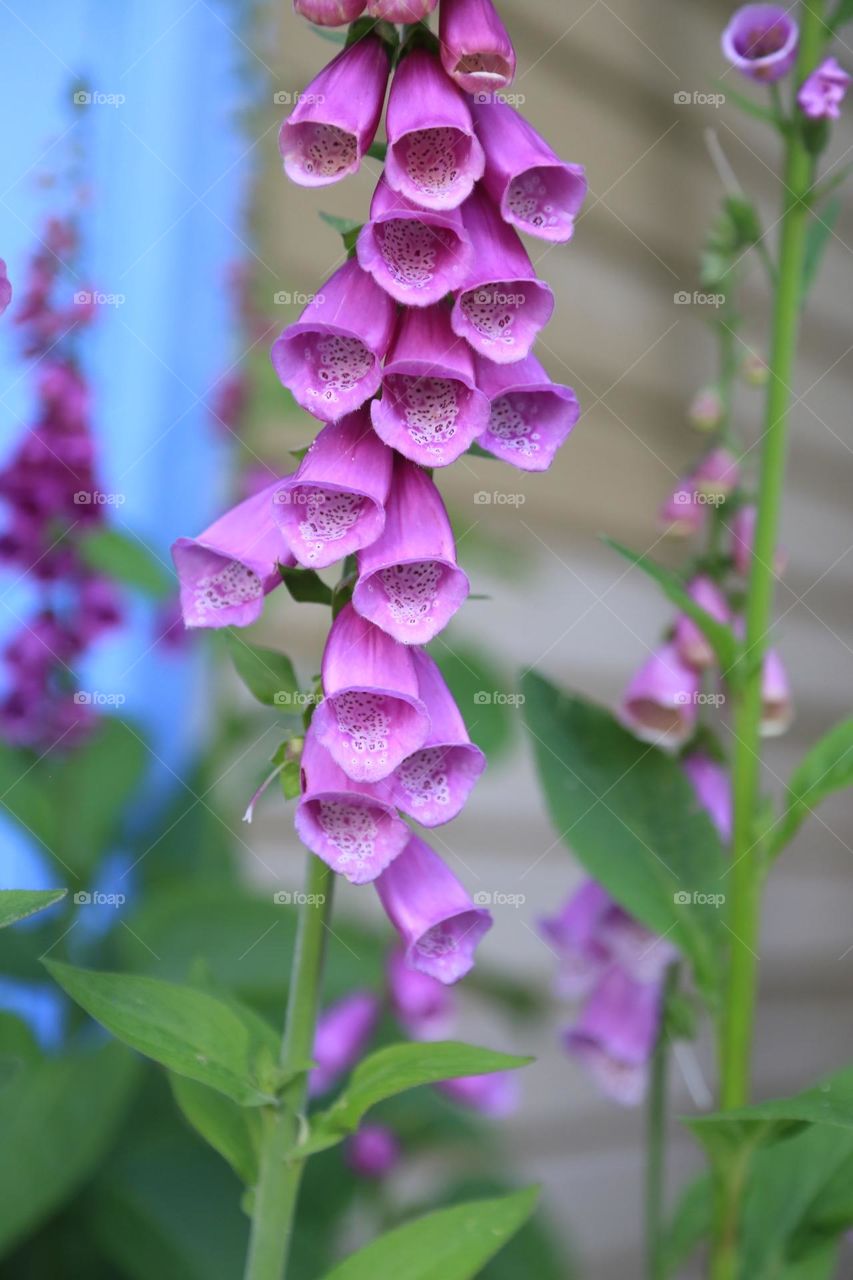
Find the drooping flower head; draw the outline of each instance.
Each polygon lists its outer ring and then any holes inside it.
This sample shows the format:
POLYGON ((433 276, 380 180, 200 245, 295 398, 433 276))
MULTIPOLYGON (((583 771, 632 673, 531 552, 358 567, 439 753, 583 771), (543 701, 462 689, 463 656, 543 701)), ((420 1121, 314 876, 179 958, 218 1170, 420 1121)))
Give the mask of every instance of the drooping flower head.
POLYGON ((658 515, 658 523, 666 533, 680 537, 696 536, 703 529, 708 513, 708 504, 700 500, 700 496, 693 485, 692 478, 688 476, 680 480, 676 487, 661 506, 658 515))
POLYGON ((730 450, 721 447, 710 450, 691 473, 691 478, 698 492, 707 497, 725 498, 734 491, 738 483, 740 471, 739 463, 730 450))
POLYGON ((735 12, 722 36, 722 49, 727 60, 744 75, 754 80, 772 83, 788 74, 795 62, 799 36, 798 26, 788 10, 775 4, 750 4, 742 7, 735 12))
POLYGON ((655 651, 633 677, 623 697, 620 712, 621 721, 640 739, 673 751, 683 745, 692 734, 698 717, 698 698, 701 688, 701 678, 697 671, 683 662, 674 645, 670 643, 655 651))
POLYGON ((310 1096, 317 1097, 327 1092, 358 1062, 375 1030, 380 1014, 380 1003, 377 996, 369 991, 357 991, 346 996, 324 1010, 318 1019, 312 1055, 316 1065, 309 1073, 308 1084, 310 1096))
POLYGON ((785 733, 792 723, 794 716, 794 709, 789 680, 785 666, 777 650, 771 648, 765 656, 762 674, 762 712, 760 724, 761 735, 765 737, 777 737, 785 733))
POLYGON ((387 46, 377 35, 366 35, 339 53, 299 95, 296 106, 281 126, 279 144, 286 174, 293 182, 310 187, 326 186, 356 172, 364 155, 373 143, 381 115, 390 67, 387 46))
POLYGON ((316 25, 334 27, 348 24, 356 20, 365 9, 365 0, 293 0, 294 11, 316 25))
POLYGON ((395 462, 391 487, 385 510, 385 525, 381 536, 358 553, 358 578, 352 599, 355 610, 401 643, 424 645, 440 632, 467 597, 470 586, 466 575, 457 565, 453 533, 441 496, 428 473, 398 455, 395 462))
POLYGON ((508 33, 491 0, 442 0, 439 13, 439 36, 442 63, 448 75, 465 91, 472 94, 490 94, 508 86, 513 80, 516 69, 516 55, 508 33))
POLYGON ((389 954, 386 969, 390 1001, 395 1016, 409 1037, 414 1040, 433 1041, 449 1038, 453 1027, 455 1009, 453 997, 445 984, 408 964, 403 948, 395 947, 389 954))
POLYGON ((722 399, 717 388, 713 387, 706 387, 697 392, 690 404, 688 411, 688 418, 692 426, 701 431, 714 431, 721 423, 724 409, 722 399))
POLYGON ((683 768, 691 782, 699 802, 711 818, 722 840, 727 843, 731 840, 732 824, 732 803, 731 788, 727 771, 723 765, 701 752, 695 752, 686 757, 683 762, 683 768))
POLYGON ((387 777, 405 758, 424 745, 429 729, 429 717, 419 694, 418 680, 412 652, 359 615, 349 603, 335 618, 323 655, 322 675, 325 698, 314 714, 312 726, 320 743, 328 750, 341 768, 354 780, 375 782, 387 777))
POLYGON ((454 331, 469 342, 480 355, 499 363, 509 363, 522 360, 529 354, 537 334, 548 323, 554 308, 554 298, 550 287, 537 279, 533 266, 516 232, 504 222, 490 198, 478 189, 463 206, 463 217, 473 248, 470 268, 454 304, 452 319, 454 331))
MULTIPOLYGON (((757 509, 754 504, 748 504, 738 508, 728 524, 731 536, 731 552, 735 571, 744 577, 748 577, 754 553, 755 530, 757 521, 757 509)), ((778 576, 783 576, 787 566, 787 556, 784 549, 777 546, 773 558, 773 571, 778 576)))
POLYGON ((806 79, 797 94, 797 101, 800 108, 809 119, 839 119, 844 98, 852 79, 833 56, 824 60, 806 79))
POLYGON ((330 754, 318 741, 313 725, 306 736, 301 762, 302 794, 295 815, 295 826, 298 836, 310 850, 354 884, 366 883, 376 878, 403 849, 411 833, 394 808, 388 783, 354 782, 335 762, 330 754))
MULTIPOLYGON (((714 650, 697 624, 688 614, 681 614, 676 621, 674 639, 676 649, 683 663, 699 670, 703 670, 712 667, 716 660, 714 650)), ((692 599, 718 622, 727 623, 731 616, 726 596, 713 580, 701 574, 689 584, 688 593, 692 599)))
POLYGON ((577 1021, 565 1032, 564 1043, 569 1053, 583 1065, 606 1096, 625 1106, 639 1105, 646 1092, 650 1060, 659 1030, 661 1011, 661 989, 658 983, 638 983, 617 966, 606 973, 586 1002, 577 1021))
POLYGON ((441 303, 426 309, 410 308, 403 312, 397 333, 383 369, 382 398, 371 403, 371 417, 376 431, 386 443, 413 461, 427 467, 446 466, 456 460, 486 428, 489 414, 488 399, 477 389, 472 353, 467 343, 452 330, 449 308, 441 303))
POLYGON ((426 210, 391 188, 384 176, 379 181, 371 204, 370 219, 359 235, 357 245, 358 261, 384 291, 401 304, 412 307, 430 306, 461 287, 468 274, 472 257, 472 247, 459 209, 426 210))
POLYGON ((472 109, 478 137, 484 149, 486 160, 484 182, 485 188, 498 207, 504 220, 521 230, 542 239, 557 243, 567 242, 573 236, 574 222, 587 193, 587 183, 583 166, 563 162, 529 123, 511 106, 497 98, 481 101, 479 95, 475 95, 472 109))
POLYGON ((464 721, 435 661, 421 649, 412 651, 418 678, 418 692, 430 718, 430 728, 424 745, 401 763, 391 778, 392 797, 395 804, 424 827, 435 827, 450 821, 462 811, 474 786, 485 768, 486 760, 481 750, 471 742, 464 721))
POLYGON ((501 460, 526 471, 542 471, 548 468, 580 416, 580 408, 573 389, 553 382, 535 355, 531 353, 524 360, 508 365, 477 357, 477 383, 490 402, 489 424, 477 440, 478 445, 501 460))
POLYGON ((520 1081, 516 1072, 505 1071, 472 1076, 451 1078, 440 1083, 436 1089, 457 1104, 495 1119, 508 1117, 515 1111, 520 1099, 520 1081))
POLYGON ((395 307, 392 299, 355 260, 348 260, 322 287, 305 308, 299 320, 283 331, 272 347, 271 358, 278 377, 305 410, 324 421, 332 422, 357 409, 377 391, 381 378, 381 363, 390 343, 395 321, 395 307))
POLYGON ((181 537, 172 545, 172 554, 179 581, 182 613, 186 627, 204 627, 249 626, 261 616, 265 595, 282 583, 278 565, 293 565, 295 560, 274 517, 273 497, 281 482, 277 480, 226 513, 196 538, 181 537))
POLYGON ((492 924, 492 917, 486 909, 476 906, 467 891, 438 855, 417 836, 412 835, 405 849, 376 881, 376 888, 385 911, 398 932, 404 945, 406 960, 410 966, 445 983, 455 983, 473 968, 476 946, 492 924))
POLYGON ((388 1176, 399 1163, 401 1156, 401 1149, 399 1141, 393 1131, 386 1126, 374 1123, 363 1124, 345 1143, 345 1156, 348 1164, 359 1177, 370 1180, 379 1180, 388 1176))
POLYGON ((297 561, 308 567, 318 568, 330 565, 376 540, 384 528, 386 503, 390 486, 393 454, 375 435, 365 411, 352 414, 324 428, 315 439, 296 472, 277 486, 272 502, 272 511, 297 561))
POLYGON ((483 176, 485 159, 482 147, 475 134, 469 106, 464 94, 446 75, 438 59, 425 49, 416 48, 403 57, 395 73, 390 92, 386 116, 387 151, 385 177, 392 188, 423 208, 440 210, 458 207, 471 193, 474 183, 483 176))

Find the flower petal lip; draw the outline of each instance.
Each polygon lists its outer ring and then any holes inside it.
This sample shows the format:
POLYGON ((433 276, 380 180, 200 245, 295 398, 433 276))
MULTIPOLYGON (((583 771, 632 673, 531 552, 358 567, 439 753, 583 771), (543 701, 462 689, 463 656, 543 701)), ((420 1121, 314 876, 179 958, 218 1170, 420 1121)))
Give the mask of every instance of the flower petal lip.
POLYGON ((490 401, 490 421, 477 440, 479 446, 500 459, 522 470, 537 472, 547 470, 580 417, 580 406, 572 388, 552 381, 538 359, 531 353, 522 361, 507 365, 500 365, 478 356, 476 364, 478 385, 490 401))
POLYGON ((353 884, 367 883, 375 879, 406 845, 411 831, 398 815, 390 799, 390 790, 387 784, 356 783, 344 773, 317 739, 316 734, 309 728, 302 756, 302 795, 297 806, 294 822, 298 836, 310 850, 353 884))
POLYGON ((387 151, 385 175, 391 187, 419 206, 430 209, 457 208, 471 193, 475 182, 483 176, 485 161, 483 149, 475 133, 469 104, 463 93, 446 75, 438 59, 426 50, 416 49, 403 57, 396 70, 389 97, 386 118, 387 151))
POLYGON ((448 75, 467 93, 499 90, 510 85, 516 73, 516 56, 510 37, 491 0, 442 0, 439 12, 439 37, 442 63, 448 75))
POLYGON ((436 827, 452 820, 461 812, 486 765, 486 759, 482 751, 471 742, 462 716, 434 660, 422 650, 416 650, 413 655, 418 676, 419 693, 430 717, 430 730, 424 746, 398 766, 391 780, 391 793, 394 804, 425 827, 436 827))
POLYGON ((408 965, 448 985, 457 981, 473 968, 476 947, 493 922, 490 911, 476 906, 465 888, 443 861, 423 840, 413 834, 404 850, 376 881, 376 889, 386 913, 401 937, 408 965))
POLYGON ((587 194, 588 186, 583 166, 563 162, 538 133, 513 107, 497 98, 481 100, 483 95, 475 95, 472 105, 472 112, 478 136, 484 148, 486 160, 484 182, 485 188, 498 207, 504 220, 529 234, 554 243, 566 242, 573 236, 575 219, 587 194))
POLYGON ((654 652, 644 665, 633 675, 622 701, 618 718, 639 740, 652 743, 666 750, 675 751, 692 736, 698 716, 698 695, 701 689, 701 675, 683 663, 674 645, 669 643, 654 652))
POLYGON ((359 576, 351 600, 356 611, 403 644, 424 645, 436 636, 468 596, 470 585, 466 574, 458 567, 452 529, 442 499, 430 477, 416 465, 397 456, 386 511, 385 528, 378 539, 358 552, 359 576))
POLYGON ((786 75, 792 68, 796 59, 799 37, 798 25, 785 8, 771 4, 752 4, 741 7, 734 13, 722 36, 722 51, 727 60, 737 69, 749 78, 767 83, 775 82, 786 75))
POLYGON ((489 400, 477 389, 472 351, 465 340, 453 332, 448 307, 440 304, 430 308, 408 308, 404 312, 383 369, 382 398, 371 403, 371 418, 375 431, 386 443, 415 463, 432 468, 449 465, 465 452, 486 427, 489 417, 489 400))
POLYGON ((305 410, 324 421, 332 422, 357 409, 377 391, 381 381, 381 363, 390 343, 396 319, 396 309, 392 300, 354 260, 349 260, 326 281, 321 291, 305 307, 298 321, 286 328, 273 344, 271 358, 277 377, 305 410))
POLYGON ((554 296, 549 286, 537 278, 531 262, 516 232, 504 222, 495 206, 484 192, 476 190, 463 207, 463 217, 473 248, 471 267, 456 297, 451 316, 453 331, 467 340, 478 354, 498 363, 514 363, 529 355, 537 334, 549 321, 554 309, 554 296))
POLYGON ((277 480, 226 513, 196 538, 180 537, 172 545, 172 554, 179 580, 182 616, 187 627, 249 626, 261 616, 265 595, 282 583, 277 565, 294 565, 295 561, 285 537, 274 518, 273 496, 283 481, 277 480))
POLYGON ((317 738, 344 771, 356 781, 378 781, 388 776, 404 759, 422 746, 429 731, 429 716, 419 694, 417 677, 410 649, 398 643, 362 617, 348 603, 335 618, 323 655, 322 675, 325 698, 315 712, 312 723, 317 738))
POLYGON ((385 528, 385 508, 391 480, 393 453, 374 434, 366 411, 361 410, 325 427, 318 435, 295 473, 275 488, 272 501, 273 514, 296 560, 307 567, 322 568, 338 561, 376 540, 385 528))
POLYGON ((569 1053, 585 1066, 604 1094, 627 1107, 639 1104, 645 1094, 648 1076, 648 1067, 660 1024, 661 986, 659 982, 639 983, 618 967, 612 967, 602 978, 588 999, 575 1023, 564 1034, 564 1044, 569 1053))
POLYGON ((365 0, 293 0, 293 8, 295 13, 302 16, 315 25, 329 27, 346 25, 358 18, 365 9, 365 0))
POLYGON ((390 66, 386 46, 378 36, 368 35, 341 51, 299 95, 296 106, 279 130, 279 147, 287 176, 297 184, 312 187, 328 186, 356 172, 364 155, 373 143, 381 116, 390 66))
POLYGON ((436 7, 438 0, 367 0, 367 14, 372 17, 396 24, 411 24, 421 21, 430 15, 436 7))
POLYGON ((391 298, 407 306, 420 307, 431 306, 459 288, 468 274, 472 259, 472 246, 460 213, 457 209, 435 210, 423 209, 392 189, 383 174, 371 202, 370 219, 359 234, 356 247, 359 264, 391 298))

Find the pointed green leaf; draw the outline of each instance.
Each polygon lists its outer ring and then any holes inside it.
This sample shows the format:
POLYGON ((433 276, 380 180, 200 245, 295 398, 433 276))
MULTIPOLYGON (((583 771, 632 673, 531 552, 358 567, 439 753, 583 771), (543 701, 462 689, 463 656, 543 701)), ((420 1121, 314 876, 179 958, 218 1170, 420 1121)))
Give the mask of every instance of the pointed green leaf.
POLYGON ((92 971, 45 960, 46 968, 65 992, 118 1039, 175 1072, 217 1090, 243 1106, 257 1106, 275 1101, 270 1085, 270 1071, 278 1048, 275 1033, 250 1010, 243 1010, 236 1001, 219 998, 203 990, 136 975, 92 971))
POLYGON ((471 1280, 519 1229, 533 1212, 538 1194, 538 1188, 531 1188, 497 1199, 475 1201, 432 1213, 396 1228, 373 1242, 332 1269, 323 1280, 412 1280, 471 1280))
POLYGON ((694 621, 713 648, 724 675, 731 679, 738 659, 740 646, 730 627, 718 621, 692 599, 677 577, 664 567, 645 556, 636 553, 609 537, 603 537, 604 543, 644 572, 661 587, 667 598, 694 621))
POLYGON ((114 528, 101 528, 86 534, 79 546, 80 554, 87 565, 99 573, 155 599, 165 599, 173 593, 174 585, 169 568, 138 538, 125 534, 114 528))
POLYGON ((687 1185, 681 1195, 663 1240, 663 1270, 665 1276, 675 1275, 682 1269, 703 1240, 709 1236, 713 1219, 713 1186, 710 1175, 704 1173, 687 1185))
POLYGON ((853 785, 853 718, 837 725, 809 750, 792 775, 788 784, 784 808, 780 819, 769 831, 765 846, 768 858, 776 857, 790 841, 808 816, 824 798, 836 791, 845 789, 853 785))
POLYGON ((773 1100, 747 1107, 693 1117, 685 1121, 710 1151, 722 1152, 747 1144, 753 1147, 770 1143, 785 1137, 808 1124, 818 1124, 853 1130, 853 1068, 847 1068, 828 1078, 820 1084, 792 1097, 773 1100))
POLYGON ((533 739, 539 774, 555 829, 585 868, 627 910, 651 930, 679 948, 689 958, 706 999, 712 997, 716 987, 722 930, 721 911, 725 898, 724 862, 718 835, 676 760, 658 749, 638 741, 607 710, 578 697, 566 694, 532 671, 522 679, 525 719, 533 739))
POLYGON ((257 700, 265 705, 280 708, 292 708, 298 703, 299 685, 291 660, 282 653, 250 644, 236 631, 230 630, 225 634, 228 650, 236 671, 245 685, 257 700))
POLYGON ((285 566, 279 566, 280 574, 285 585, 292 598, 298 602, 318 603, 324 605, 331 606, 333 599, 332 589, 326 585, 315 571, 285 566))
POLYGON ((338 232, 341 236, 346 253, 350 256, 354 256, 356 242, 364 224, 356 220, 344 218, 321 211, 320 215, 321 219, 338 232))
POLYGON ((60 901, 68 892, 64 888, 55 890, 0 890, 0 929, 30 916, 60 901))
POLYGON ((246 1186, 254 1186, 257 1179, 261 1121, 258 1109, 238 1106, 232 1099, 193 1079, 170 1072, 169 1081, 177 1103, 188 1122, 230 1165, 246 1186))
POLYGON ((821 211, 810 220, 808 226, 803 267, 802 290, 802 299, 804 303, 816 279, 824 255, 842 208, 841 199, 831 198, 821 211))
POLYGON ((829 27, 832 32, 836 32, 842 27, 853 20, 853 0, 839 0, 836 8, 829 22, 829 27))
POLYGON ((344 1136, 355 1131, 366 1112, 380 1102, 415 1087, 457 1077, 485 1074, 517 1068, 528 1064, 532 1059, 448 1041, 444 1042, 415 1042, 392 1045, 372 1053, 357 1066, 340 1096, 330 1108, 315 1117, 306 1144, 299 1147, 301 1155, 321 1150, 340 1141, 344 1136))

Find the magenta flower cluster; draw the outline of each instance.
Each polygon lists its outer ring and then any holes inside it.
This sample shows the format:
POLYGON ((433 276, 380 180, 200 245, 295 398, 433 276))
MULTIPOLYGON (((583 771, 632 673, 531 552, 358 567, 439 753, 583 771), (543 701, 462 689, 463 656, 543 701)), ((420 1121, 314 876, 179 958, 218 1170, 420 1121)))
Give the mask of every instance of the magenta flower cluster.
MULTIPOLYGON (((372 882, 403 943, 407 965, 446 984, 470 970, 476 945, 492 923, 439 856, 407 826, 403 814, 429 829, 458 815, 486 764, 426 646, 446 625, 470 592, 468 578, 458 565, 453 531, 431 471, 449 465, 473 444, 525 471, 547 469, 580 414, 573 390, 553 383, 531 350, 555 305, 550 288, 538 278, 518 231, 555 243, 568 241, 587 187, 582 169, 561 159, 498 93, 515 75, 515 51, 491 0, 441 0, 438 42, 424 26, 406 28, 394 50, 374 24, 350 32, 350 42, 304 91, 279 133, 286 175, 303 186, 324 187, 356 172, 372 147, 385 108, 387 158, 352 256, 326 281, 272 347, 272 365, 297 402, 324 424, 296 471, 237 506, 196 539, 180 538, 173 549, 187 626, 249 625, 261 615, 265 595, 279 584, 282 564, 318 570, 355 556, 353 598, 335 616, 322 661, 322 696, 305 739, 296 829, 307 847, 354 884, 372 882)), ((295 9, 321 26, 345 23, 362 14, 391 23, 420 21, 436 4, 421 2, 296 0, 295 9)))
MULTIPOLYGON (((789 9, 775 4, 750 4, 737 9, 722 35, 722 49, 727 60, 746 77, 758 82, 773 84, 788 75, 794 66, 798 52, 799 28, 789 9)), ((806 79, 797 90, 796 101, 801 111, 809 120, 834 120, 840 118, 840 109, 850 83, 850 77, 834 57, 827 57, 806 79)))
MULTIPOLYGON (((75 334, 92 316, 87 294, 74 294, 62 265, 76 250, 76 231, 72 220, 52 218, 44 228, 39 247, 28 264, 11 317, 21 333, 23 354, 38 361, 32 422, 0 472, 0 494, 7 512, 0 538, 0 561, 28 581, 35 606, 3 648, 4 689, 0 702, 0 732, 7 741, 28 747, 71 746, 96 723, 95 710, 77 690, 73 669, 94 640, 121 621, 119 601, 111 583, 88 568, 80 553, 80 536, 103 522, 106 508, 99 501, 94 445, 90 429, 90 391, 74 350, 75 334)), ((5 268, 0 275, 0 302, 4 296, 5 268)))

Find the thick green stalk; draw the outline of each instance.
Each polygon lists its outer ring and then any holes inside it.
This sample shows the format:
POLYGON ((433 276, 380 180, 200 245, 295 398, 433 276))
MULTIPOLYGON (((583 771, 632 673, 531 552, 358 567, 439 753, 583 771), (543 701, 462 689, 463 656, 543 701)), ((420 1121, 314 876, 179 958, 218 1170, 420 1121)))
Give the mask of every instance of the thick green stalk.
POLYGON ((672 965, 668 970, 662 1002, 662 1020, 652 1059, 646 1111, 645 1235, 646 1263, 646 1280, 663 1280, 664 1272, 663 1241, 666 1152, 667 1107, 669 1052, 669 1033, 667 1025, 667 1012, 669 999, 677 984, 677 970, 672 965))
MULTIPOLYGON (((745 662, 734 695, 733 801, 734 813, 728 923, 732 938, 720 1033, 721 1106, 724 1110, 742 1106, 749 1100, 753 1029, 757 982, 762 866, 756 831, 761 779, 761 741, 760 737, 762 660, 768 646, 775 584, 773 565, 785 477, 788 437, 788 414, 796 354, 813 160, 796 120, 786 136, 785 186, 773 320, 754 547, 745 612, 745 662)), ((716 1235, 712 1274, 715 1280, 732 1280, 737 1274, 737 1237, 741 1181, 733 1169, 719 1171, 716 1235)), ((826 37, 822 0, 805 0, 801 10, 800 43, 795 82, 800 83, 818 62, 826 37)))
POLYGON ((259 1176, 254 1199, 251 1233, 244 1280, 281 1280, 285 1276, 295 1210, 304 1161, 292 1156, 303 1126, 307 1091, 307 1064, 311 1062, 318 1011, 327 925, 331 905, 333 874, 328 866, 312 854, 307 857, 305 901, 301 904, 280 1061, 285 1082, 278 1107, 265 1110, 259 1176))

